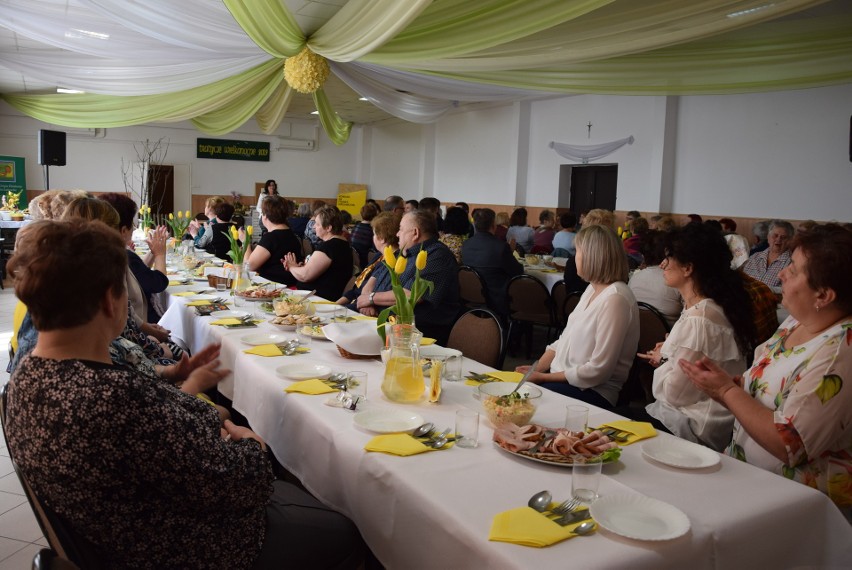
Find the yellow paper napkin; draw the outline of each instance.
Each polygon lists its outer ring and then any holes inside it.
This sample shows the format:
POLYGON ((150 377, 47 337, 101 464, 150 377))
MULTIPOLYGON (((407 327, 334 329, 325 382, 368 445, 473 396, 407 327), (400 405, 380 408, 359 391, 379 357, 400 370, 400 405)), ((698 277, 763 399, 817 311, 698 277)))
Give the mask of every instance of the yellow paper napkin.
POLYGON ((421 340, 420 345, 422 346, 426 346, 431 345, 436 343, 436 339, 427 337, 423 337, 421 340))
POLYGON ((192 306, 190 307, 199 306, 203 306, 210 305, 212 301, 204 299, 206 300, 201 300, 191 301, 187 303, 186 302, 186 306, 192 306))
POLYGON ((545 515, 526 506, 499 513, 494 517, 489 534, 489 540, 506 542, 533 547, 544 547, 578 536, 573 533, 574 528, 586 521, 582 521, 563 527, 552 521, 545 515))
POLYGON ((243 351, 244 353, 268 357, 283 356, 283 354, 280 348, 273 344, 263 344, 243 351))
POLYGON ((239 319, 230 317, 228 318, 224 318, 209 322, 210 325, 239 325, 243 322, 239 319))
POLYGON ((171 286, 179 286, 185 284, 181 281, 173 280, 170 280, 168 285, 171 286))
POLYGON ((494 378, 500 381, 509 382, 513 382, 517 383, 523 378, 523 374, 519 372, 511 371, 495 371, 486 373, 489 377, 494 378))
POLYGON ((312 395, 317 395, 335 392, 339 391, 333 388, 332 388, 319 379, 310 379, 304 381, 296 382, 285 388, 284 391, 290 393, 302 393, 312 395))
POLYGON ((363 315, 357 315, 352 317, 355 320, 378 320, 376 319, 378 318, 369 316, 363 315))
MULTIPOLYGON (((411 435, 404 433, 378 435, 368 442, 364 449, 367 451, 378 452, 401 456, 409 456, 431 451, 440 451, 427 446, 415 439, 411 435)), ((451 443, 440 449, 447 449, 453 446, 451 443)))
POLYGON ((189 297, 197 295, 197 293, 192 291, 187 291, 183 292, 180 292, 171 294, 174 296, 181 297, 189 297))
POLYGON ((560 272, 556 269, 546 269, 542 270, 539 270, 543 273, 555 273, 560 272))
POLYGON ((652 424, 645 422, 639 422, 627 420, 618 420, 602 424, 599 429, 609 427, 627 434, 627 442, 618 442, 620 446, 628 445, 647 438, 655 437, 657 433, 652 424))
POLYGON ((327 300, 312 300, 314 301, 310 301, 314 304, 336 304, 335 302, 327 300))

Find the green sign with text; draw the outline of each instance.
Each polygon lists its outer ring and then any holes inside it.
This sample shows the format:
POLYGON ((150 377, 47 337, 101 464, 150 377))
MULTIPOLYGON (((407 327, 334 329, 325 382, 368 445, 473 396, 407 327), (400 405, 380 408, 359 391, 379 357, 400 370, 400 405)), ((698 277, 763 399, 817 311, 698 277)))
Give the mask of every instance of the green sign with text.
POLYGON ((197 138, 197 158, 255 161, 270 161, 270 144, 265 142, 212 139, 197 138))

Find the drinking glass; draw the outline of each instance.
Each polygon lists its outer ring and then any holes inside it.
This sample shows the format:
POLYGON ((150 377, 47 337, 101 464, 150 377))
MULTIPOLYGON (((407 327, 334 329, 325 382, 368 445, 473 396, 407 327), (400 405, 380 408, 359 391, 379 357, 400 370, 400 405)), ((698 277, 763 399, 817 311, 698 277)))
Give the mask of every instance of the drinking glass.
POLYGON ((463 448, 475 448, 478 444, 479 414, 475 411, 467 409, 456 410, 455 421, 456 446, 463 448))
POLYGON ((580 405, 568 405, 566 408, 566 413, 565 428, 570 431, 575 432, 585 433, 588 425, 588 407, 580 405))
POLYGON ((443 377, 445 380, 453 382, 462 380, 462 362, 463 358, 460 354, 455 356, 451 356, 445 359, 443 365, 443 377))
POLYGON ((349 377, 347 391, 353 396, 357 396, 360 402, 367 400, 368 374, 367 372, 359 371, 351 371, 346 373, 349 377))
POLYGON ((588 458, 581 456, 573 456, 574 462, 572 467, 571 490, 572 497, 579 500, 585 504, 589 504, 598 498, 598 489, 601 477, 602 465, 601 459, 596 457, 588 458))
POLYGON ((296 326, 296 334, 295 338, 299 341, 299 349, 304 350, 310 351, 312 343, 312 331, 311 327, 306 325, 307 326, 296 326))

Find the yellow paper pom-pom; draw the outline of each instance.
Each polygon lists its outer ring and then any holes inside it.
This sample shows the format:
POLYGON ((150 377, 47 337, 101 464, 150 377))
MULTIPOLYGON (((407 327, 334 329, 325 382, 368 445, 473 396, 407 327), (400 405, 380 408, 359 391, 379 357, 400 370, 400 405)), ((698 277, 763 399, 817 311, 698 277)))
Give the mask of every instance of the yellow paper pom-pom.
POLYGON ((284 69, 285 80, 292 88, 301 93, 309 94, 314 92, 321 87, 329 76, 330 69, 326 60, 306 47, 298 54, 286 59, 284 69))

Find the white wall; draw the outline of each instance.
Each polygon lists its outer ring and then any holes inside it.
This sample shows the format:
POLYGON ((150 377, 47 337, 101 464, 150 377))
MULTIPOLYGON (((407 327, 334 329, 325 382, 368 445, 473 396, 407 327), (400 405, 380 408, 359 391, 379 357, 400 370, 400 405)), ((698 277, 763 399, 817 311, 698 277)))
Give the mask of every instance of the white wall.
POLYGON ((408 123, 400 123, 381 128, 372 128, 371 164, 368 196, 380 201, 391 195, 399 195, 409 199, 423 197, 422 186, 421 165, 423 161, 422 130, 420 125, 408 123))
POLYGON ((852 163, 849 159, 850 117, 852 113, 852 84, 837 87, 759 94, 681 98, 675 176, 674 211, 779 218, 852 221, 852 163))
MULTIPOLYGON (((147 139, 154 141, 165 136, 169 144, 164 164, 188 165, 191 191, 195 194, 228 194, 232 191, 254 196, 254 183, 276 178, 281 194, 295 196, 335 197, 340 182, 356 182, 357 145, 336 146, 319 130, 308 124, 283 124, 278 133, 302 139, 318 138, 317 151, 277 150, 278 136, 263 135, 251 121, 237 131, 221 137, 211 137, 199 132, 189 123, 164 124, 107 129, 104 139, 68 134, 66 142, 67 166, 50 168, 50 188, 79 188, 98 192, 125 191, 121 169, 122 161, 129 162, 138 160, 134 145, 147 139), (270 142, 271 146, 270 162, 253 162, 196 158, 196 138, 216 138, 270 142)), ((45 189, 42 168, 37 163, 37 134, 39 129, 66 130, 61 127, 52 126, 22 115, 5 103, 0 103, 0 154, 26 157, 28 188, 36 190, 45 189)), ((176 194, 177 208, 189 207, 189 197, 176 194)), ((352 137, 358 140, 357 131, 352 137)))

